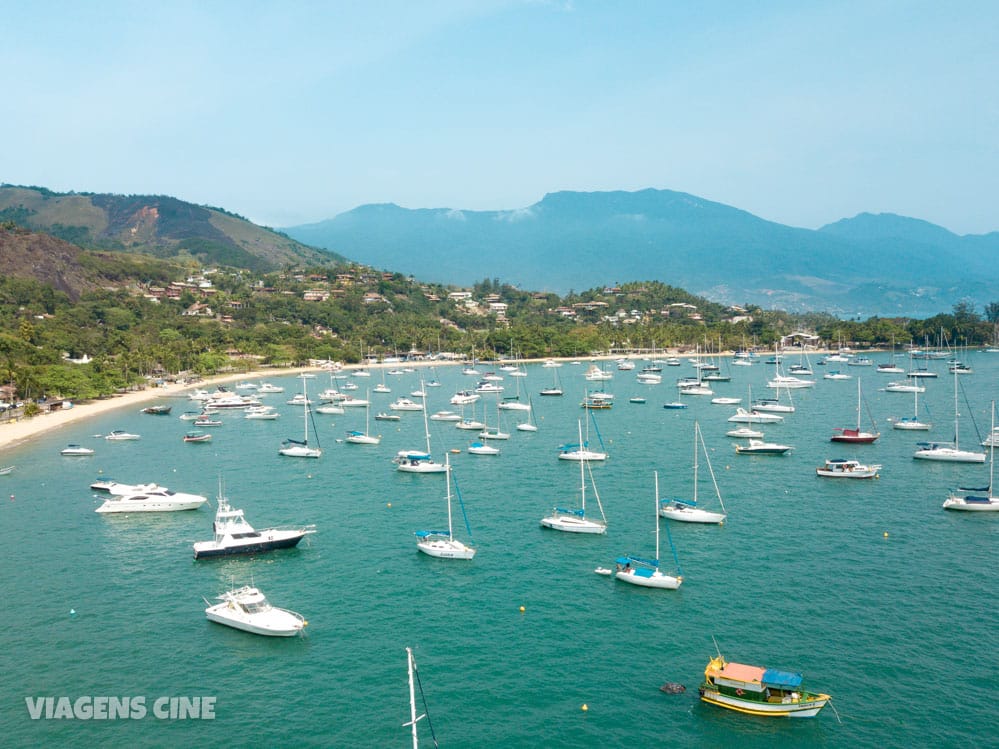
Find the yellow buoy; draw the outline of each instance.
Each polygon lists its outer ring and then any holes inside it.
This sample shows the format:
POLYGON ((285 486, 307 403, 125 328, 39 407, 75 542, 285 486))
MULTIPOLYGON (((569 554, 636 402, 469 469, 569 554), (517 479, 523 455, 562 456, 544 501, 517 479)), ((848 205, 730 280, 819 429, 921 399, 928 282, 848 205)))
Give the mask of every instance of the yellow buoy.
POLYGON ((521 607, 520 605, 519 611, 522 613, 524 613, 526 609, 525 608, 523 605, 521 607))
POLYGON ((889 536, 888 532, 886 530, 883 534, 884 539, 885 538, 888 538, 889 536))
POLYGON ((584 712, 588 711, 588 705, 584 703, 581 707, 581 710, 584 712))
POLYGON ((391 508, 392 507, 392 503, 390 502, 388 503, 387 504, 387 508, 391 508))

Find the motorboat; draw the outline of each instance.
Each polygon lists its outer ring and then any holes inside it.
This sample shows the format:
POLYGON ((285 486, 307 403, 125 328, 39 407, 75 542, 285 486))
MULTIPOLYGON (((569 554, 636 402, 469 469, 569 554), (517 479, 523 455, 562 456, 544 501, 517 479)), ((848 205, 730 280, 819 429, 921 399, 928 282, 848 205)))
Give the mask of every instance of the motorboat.
POLYGON ((436 412, 429 417, 430 420, 446 422, 457 422, 461 420, 461 416, 456 412, 448 410, 442 410, 436 412))
POLYGON ((479 400, 481 396, 474 392, 469 390, 459 390, 451 397, 450 402, 453 405, 469 405, 479 400))
POLYGON ((735 423, 779 423, 783 421, 783 417, 778 414, 749 411, 743 408, 739 407, 734 414, 726 419, 730 422, 735 423))
POLYGON ((261 635, 286 637, 303 634, 308 622, 298 613, 272 606, 257 587, 245 586, 238 589, 228 591, 217 597, 222 602, 213 605, 206 601, 210 605, 205 609, 206 617, 211 621, 251 633, 261 635))
POLYGON ((730 437, 749 439, 762 439, 765 434, 761 431, 750 428, 752 427, 743 426, 727 431, 726 435, 730 437))
POLYGON ((113 430, 103 438, 108 441, 131 441, 140 439, 140 435, 127 432, 123 430, 113 430))
POLYGON ((246 409, 244 413, 244 418, 251 420, 276 420, 280 415, 273 407, 267 406, 259 406, 246 409))
POLYGON ((778 443, 768 442, 758 439, 749 439, 748 444, 736 444, 735 449, 738 454, 757 454, 782 455, 794 449, 790 446, 778 443))
POLYGON ((878 478, 881 465, 875 464, 869 465, 861 464, 858 460, 838 458, 834 459, 827 459, 824 466, 816 468, 816 474, 821 477, 858 479, 867 478, 878 478))
POLYGON ((227 498, 220 492, 215 519, 213 526, 214 536, 212 540, 197 542, 193 545, 195 559, 262 552, 295 547, 307 535, 315 533, 315 527, 311 525, 285 529, 273 528, 260 531, 255 530, 245 519, 243 510, 230 507, 227 498))
POLYGON ((383 412, 380 412, 373 417, 378 421, 400 421, 402 417, 397 414, 391 414, 383 412))
POLYGON ((172 408, 170 405, 152 405, 141 409, 141 412, 148 415, 169 415, 172 408))
POLYGON ((91 448, 87 448, 75 443, 68 445, 59 452, 63 456, 70 456, 74 457, 83 456, 93 456, 96 452, 91 448))
POLYGON ((265 382, 260 384, 257 390, 257 393, 280 393, 284 392, 284 388, 280 386, 273 385, 273 383, 265 382))
POLYGON ((389 409, 397 411, 423 411, 424 407, 422 403, 419 403, 405 397, 401 397, 389 405, 389 409))
POLYGON ((194 421, 193 424, 196 427, 218 427, 224 425, 221 420, 209 417, 202 417, 194 421))
POLYGON ((711 658, 705 670, 705 680, 699 688, 700 700, 724 708, 755 716, 803 718, 814 717, 832 698, 827 694, 809 692, 802 688, 802 674, 742 664, 726 662, 719 652, 717 658, 711 658))
POLYGON ((829 380, 847 380, 852 379, 852 375, 840 372, 839 370, 833 370, 824 374, 822 378, 829 380))
POLYGON ((185 434, 183 438, 183 442, 188 443, 203 443, 210 442, 212 438, 211 433, 199 431, 190 431, 185 434))
POLYGON ((95 512, 103 514, 114 513, 153 512, 171 512, 197 509, 208 501, 205 496, 173 491, 153 484, 136 487, 136 492, 118 493, 115 488, 111 488, 111 495, 95 512))
POLYGON ((737 405, 741 403, 742 398, 730 397, 716 397, 711 400, 711 404, 722 405, 737 405))

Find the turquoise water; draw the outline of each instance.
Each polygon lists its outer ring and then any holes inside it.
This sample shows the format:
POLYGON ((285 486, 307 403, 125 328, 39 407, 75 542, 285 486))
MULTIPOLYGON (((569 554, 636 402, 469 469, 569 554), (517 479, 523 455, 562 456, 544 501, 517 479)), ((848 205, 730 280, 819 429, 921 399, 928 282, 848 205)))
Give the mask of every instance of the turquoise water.
MULTIPOLYGON (((514 433, 499 457, 451 456, 479 555, 471 562, 436 560, 416 552, 413 530, 445 525, 444 477, 399 474, 389 462, 397 450, 423 446, 423 419, 407 412, 400 423, 370 422, 384 440, 376 447, 337 443, 347 429, 364 428, 364 410, 317 418, 325 455, 318 462, 278 456, 279 441, 302 434, 301 410, 285 404, 299 382, 288 377, 285 393, 263 396, 283 412, 276 423, 225 415, 210 444, 184 444, 183 400, 174 401, 173 417, 152 417, 125 410, 53 433, 2 457, 18 469, 0 480, 7 622, 1 637, 5 681, 0 717, 4 746, 168 746, 191 742, 256 746, 410 746, 405 646, 414 647, 435 731, 443 747, 749 746, 957 746, 981 742, 999 722, 990 689, 995 676, 998 517, 945 512, 939 507, 952 485, 985 485, 988 468, 912 461, 918 434, 891 430, 886 417, 912 414, 912 395, 876 391, 893 377, 854 367, 883 437, 871 447, 830 444, 832 428, 856 423, 856 383, 819 380, 815 389, 793 392, 797 413, 766 429, 767 437, 796 446, 789 457, 737 456, 725 434, 733 408, 692 397, 687 411, 663 410, 676 394, 668 382, 693 370, 665 367, 662 386, 639 385, 631 372, 618 372, 605 388, 616 395, 616 406, 595 416, 611 459, 592 468, 609 524, 607 536, 585 537, 542 530, 538 521, 556 503, 572 503, 578 494, 579 464, 556 460, 556 446, 575 439, 585 367, 566 364, 560 371, 565 398, 538 398, 552 373, 535 366, 521 382, 532 397, 540 432, 515 432, 524 414, 504 411, 504 426, 514 433), (193 560, 191 543, 211 537, 212 508, 158 516, 100 516, 90 482, 100 474, 128 482, 150 481, 214 497, 220 476, 232 503, 257 527, 315 522, 319 531, 294 550, 231 560, 193 560), (653 554, 653 471, 658 470, 662 495, 690 493, 693 420, 700 422, 730 517, 724 527, 669 524, 685 579, 678 592, 639 589, 593 573, 622 553, 653 554), (831 693, 840 719, 829 708, 814 720, 780 721, 743 716, 698 702, 697 687, 713 648, 712 635, 728 659, 804 672, 806 687, 831 693), (215 697, 214 720, 142 720, 30 720, 25 697, 144 696, 148 708, 158 697, 215 697), (252 580, 275 604, 302 612, 310 622, 306 638, 264 639, 207 622, 202 599, 252 580), (880 481, 818 480, 813 471, 826 457, 854 457, 884 465, 880 481), (118 428, 139 432, 140 442, 108 443, 94 436, 118 428), (58 451, 70 441, 95 447, 93 458, 62 458, 58 451), (687 684, 685 695, 660 693, 666 680, 687 684)), ((974 374, 960 378, 983 436, 999 380, 999 355, 970 354, 974 374)), ((938 361, 940 376, 920 397, 936 421, 931 437, 951 438, 954 383, 938 361)), ((763 396, 771 366, 733 367, 733 382, 714 384, 716 395, 763 396)), ((437 370, 444 387, 428 390, 431 413, 472 380, 453 367, 437 370)), ((471 434, 431 421, 432 451, 467 447, 471 434)), ((418 386, 417 373, 386 378, 392 394, 372 394, 374 413, 418 386)), ((962 403, 962 445, 976 443, 968 408, 962 403)), ((321 374, 308 385, 312 394, 329 383, 321 374)), ((455 534, 467 538, 456 504, 455 534)), ((701 498, 713 498, 709 481, 701 485, 701 498)), ((664 533, 662 557, 671 559, 664 533)))

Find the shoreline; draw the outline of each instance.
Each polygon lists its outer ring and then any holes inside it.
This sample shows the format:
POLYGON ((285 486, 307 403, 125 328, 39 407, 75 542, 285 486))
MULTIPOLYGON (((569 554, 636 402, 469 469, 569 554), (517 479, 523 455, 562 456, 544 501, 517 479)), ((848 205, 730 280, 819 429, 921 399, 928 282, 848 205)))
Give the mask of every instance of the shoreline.
MULTIPOLYGON (((100 400, 78 404, 74 403, 71 408, 52 411, 0 424, 0 451, 8 451, 21 446, 44 434, 54 431, 64 426, 126 407, 137 406, 162 398, 177 398, 182 393, 195 388, 207 388, 238 381, 288 376, 304 372, 316 373, 324 371, 321 367, 304 366, 288 368, 261 370, 212 376, 193 383, 171 383, 161 386, 153 386, 100 400)), ((344 365, 340 371, 405 366, 420 368, 463 365, 467 363, 462 361, 417 361, 392 363, 363 363, 344 365)), ((551 359, 562 363, 604 361, 641 358, 641 355, 622 356, 618 355, 567 357, 550 357, 538 359, 518 359, 518 363, 537 364, 551 359)), ((706 352, 669 354, 686 358, 714 356, 706 352)), ((0 469, 6 465, 6 461, 0 457, 0 469)), ((821 355, 822 351, 810 351, 809 354, 821 355)))

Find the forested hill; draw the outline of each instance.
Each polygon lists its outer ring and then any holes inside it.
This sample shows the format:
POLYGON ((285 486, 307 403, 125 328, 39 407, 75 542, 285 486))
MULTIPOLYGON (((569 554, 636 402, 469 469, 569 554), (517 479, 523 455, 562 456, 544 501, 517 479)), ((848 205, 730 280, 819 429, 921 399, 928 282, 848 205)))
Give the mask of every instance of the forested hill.
POLYGON ((896 216, 863 214, 814 231, 767 221, 742 210, 681 192, 648 189, 635 192, 557 192, 526 208, 506 211, 469 211, 450 209, 406 209, 393 204, 365 205, 318 224, 286 228, 290 236, 376 267, 393 269, 432 282, 467 285, 483 277, 497 277, 523 288, 563 293, 636 279, 653 278, 722 303, 746 303, 795 311, 815 310, 854 315, 931 315, 964 299, 979 307, 999 297, 999 233, 962 237, 925 222, 896 216))
POLYGON ((141 253, 163 258, 193 258, 205 265, 217 264, 263 272, 288 266, 327 265, 341 258, 305 245, 274 230, 258 226, 243 218, 219 208, 200 206, 170 197, 81 193, 57 193, 44 188, 1 185, 0 190, 0 222, 9 221, 35 232, 43 232, 86 249, 141 253))

